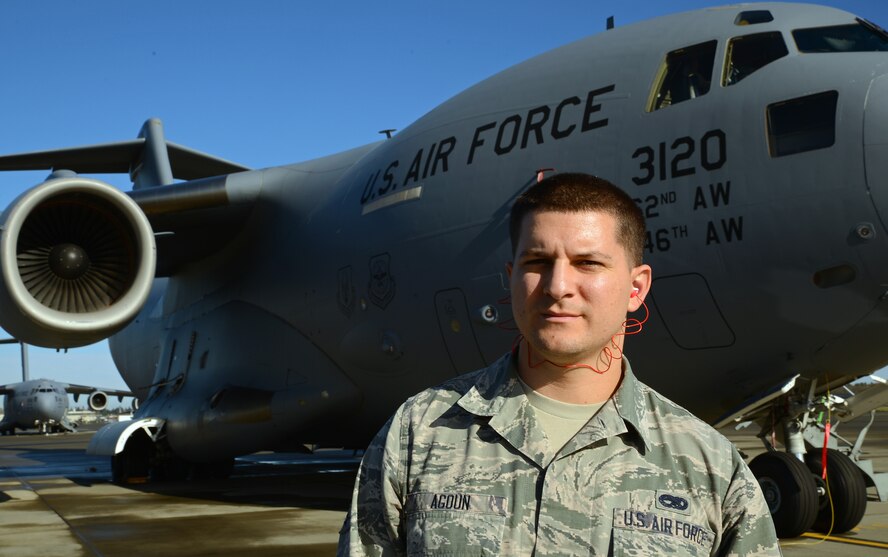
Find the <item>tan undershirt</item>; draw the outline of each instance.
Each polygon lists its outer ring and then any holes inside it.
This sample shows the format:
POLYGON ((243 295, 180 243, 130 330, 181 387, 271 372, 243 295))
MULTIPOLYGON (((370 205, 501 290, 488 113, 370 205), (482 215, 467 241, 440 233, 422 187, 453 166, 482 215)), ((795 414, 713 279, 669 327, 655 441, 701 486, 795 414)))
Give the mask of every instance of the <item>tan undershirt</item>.
POLYGON ((549 448, 546 454, 547 461, 551 461, 558 452, 597 412, 603 406, 604 402, 588 404, 574 404, 562 402, 545 396, 535 391, 519 378, 518 379, 528 399, 529 404, 533 407, 536 417, 548 440, 549 448))

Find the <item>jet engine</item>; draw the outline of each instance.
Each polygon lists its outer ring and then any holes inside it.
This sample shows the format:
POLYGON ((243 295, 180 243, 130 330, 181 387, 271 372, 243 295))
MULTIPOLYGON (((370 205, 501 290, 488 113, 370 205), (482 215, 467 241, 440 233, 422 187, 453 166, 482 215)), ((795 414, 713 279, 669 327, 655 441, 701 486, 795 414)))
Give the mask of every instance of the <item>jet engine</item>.
POLYGON ((88 401, 88 405, 91 410, 96 411, 100 411, 105 409, 107 405, 108 399, 107 394, 101 391, 93 391, 89 396, 88 401))
POLYGON ((96 180, 74 176, 51 179, 27 191, 13 201, 0 218, 0 326, 21 341, 38 346, 60 348, 80 346, 99 341, 117 332, 133 319, 147 299, 154 276, 156 258, 154 238, 150 224, 138 205, 124 193, 110 185, 96 180))

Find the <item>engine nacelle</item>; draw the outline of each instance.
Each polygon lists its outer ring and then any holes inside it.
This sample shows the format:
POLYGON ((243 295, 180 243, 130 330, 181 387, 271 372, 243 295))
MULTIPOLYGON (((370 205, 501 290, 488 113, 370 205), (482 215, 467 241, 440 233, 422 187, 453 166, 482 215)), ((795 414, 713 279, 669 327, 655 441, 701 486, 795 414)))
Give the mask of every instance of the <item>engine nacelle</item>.
POLYGON ((145 302, 154 278, 156 255, 153 232, 147 219, 136 203, 120 190, 100 181, 75 176, 49 180, 20 195, 0 217, 0 326, 19 340, 34 345, 53 348, 75 347, 97 342, 117 332, 133 319, 145 302))
POLYGON ((95 411, 99 411, 104 410, 107 406, 108 398, 107 394, 101 391, 93 391, 89 396, 88 401, 88 405, 91 410, 95 411))

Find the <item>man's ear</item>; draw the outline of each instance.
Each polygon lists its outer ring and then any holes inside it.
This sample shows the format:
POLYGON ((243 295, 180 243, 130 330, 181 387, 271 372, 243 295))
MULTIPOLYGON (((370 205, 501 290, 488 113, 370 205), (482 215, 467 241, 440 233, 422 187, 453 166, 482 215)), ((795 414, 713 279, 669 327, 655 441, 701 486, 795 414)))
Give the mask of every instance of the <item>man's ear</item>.
POLYGON ((652 271, 650 265, 642 264, 632 269, 631 273, 632 279, 631 287, 633 289, 630 295, 628 308, 630 312, 635 311, 640 308, 644 300, 647 296, 650 290, 652 281, 652 271))
POLYGON ((510 280, 512 274, 513 268, 513 263, 511 262, 507 262, 505 266, 506 268, 507 276, 510 280))

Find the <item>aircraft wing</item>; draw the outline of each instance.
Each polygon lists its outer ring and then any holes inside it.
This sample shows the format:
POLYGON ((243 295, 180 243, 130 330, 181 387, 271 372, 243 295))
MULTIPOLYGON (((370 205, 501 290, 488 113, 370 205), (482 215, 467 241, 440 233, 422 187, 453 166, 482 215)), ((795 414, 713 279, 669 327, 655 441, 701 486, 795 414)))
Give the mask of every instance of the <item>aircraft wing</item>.
MULTIPOLYGON (((84 174, 109 173, 129 173, 137 162, 143 151, 146 141, 145 137, 132 140, 94 145, 0 156, 0 171, 65 169, 84 174)), ((168 156, 173 177, 184 180, 191 180, 249 170, 250 168, 170 142, 166 142, 168 156)))
POLYGON ((107 389, 91 386, 71 384, 66 384, 66 391, 71 394, 90 394, 97 391, 103 392, 111 396, 126 397, 131 397, 136 396, 131 391, 114 389, 107 389))
POLYGON ((11 385, 0 385, 0 395, 11 394, 15 391, 14 390, 11 385))
POLYGON ((98 387, 92 387, 88 385, 76 385, 66 384, 65 389, 68 393, 74 395, 74 400, 77 401, 81 395, 86 395, 90 397, 89 402, 93 410, 100 410, 104 409, 108 397, 116 396, 118 402, 123 402, 123 397, 131 396, 136 399, 136 395, 130 391, 122 391, 118 389, 102 389, 98 387), (98 396, 98 406, 93 407, 93 397, 98 396))

